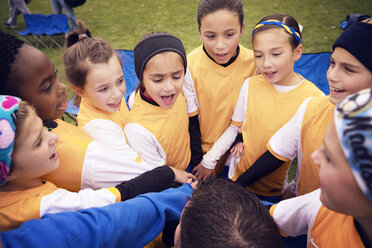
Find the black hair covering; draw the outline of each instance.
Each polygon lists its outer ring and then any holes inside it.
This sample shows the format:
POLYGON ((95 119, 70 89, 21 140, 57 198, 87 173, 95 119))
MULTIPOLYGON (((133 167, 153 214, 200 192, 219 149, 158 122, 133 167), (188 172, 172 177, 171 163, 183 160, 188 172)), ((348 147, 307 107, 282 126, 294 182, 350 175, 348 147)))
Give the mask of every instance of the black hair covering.
POLYGON ((350 53, 356 58, 372 73, 372 24, 365 23, 361 22, 357 22, 347 27, 345 31, 338 38, 333 45, 332 49, 335 50, 336 47, 340 47, 346 50, 350 53))
POLYGON ((7 81, 8 81, 9 75, 11 71, 12 65, 18 52, 20 47, 24 44, 24 41, 20 40, 14 36, 10 34, 4 32, 0 30, 0 90, 3 90, 7 81))
POLYGON ((142 79, 144 69, 147 63, 151 58, 157 54, 167 51, 172 51, 178 53, 182 58, 184 62, 184 72, 186 73, 187 64, 186 53, 182 43, 178 38, 170 34, 160 34, 158 35, 150 36, 144 39, 137 44, 134 49, 134 57, 135 71, 140 82, 142 79))

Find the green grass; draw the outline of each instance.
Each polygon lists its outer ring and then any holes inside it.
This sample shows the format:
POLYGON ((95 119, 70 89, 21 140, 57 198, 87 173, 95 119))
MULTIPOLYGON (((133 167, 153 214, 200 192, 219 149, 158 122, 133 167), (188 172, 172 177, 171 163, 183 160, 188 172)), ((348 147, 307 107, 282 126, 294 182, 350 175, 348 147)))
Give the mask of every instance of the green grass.
MULTIPOLYGON (((102 38, 111 43, 114 48, 132 50, 138 41, 144 34, 154 31, 167 31, 177 36, 183 41, 186 51, 189 52, 201 43, 198 35, 196 17, 199 0, 140 0, 136 1, 130 0, 88 0, 85 4, 75 9, 76 16, 88 26, 94 36, 102 38)), ((243 0, 246 26, 240 43, 247 47, 251 48, 250 37, 251 30, 260 18, 272 13, 286 13, 294 16, 303 27, 303 44, 305 53, 331 51, 332 44, 342 31, 339 27, 340 22, 345 19, 346 15, 352 13, 359 13, 372 15, 372 0, 364 0, 355 1, 349 0, 309 0, 305 1, 293 0, 282 1, 276 0, 243 0)), ((62 61, 63 51, 57 48, 42 49, 49 57, 58 69, 60 79, 67 84, 62 61)), ((28 6, 32 13, 48 14, 52 12, 49 0, 33 0, 28 6)), ((1 0, 0 5, 0 13, 1 21, 5 22, 8 17, 8 8, 6 0, 1 0)), ((25 26, 22 16, 18 16, 18 30, 24 30, 25 26)), ((7 32, 16 33, 1 24, 0 29, 7 32)), ((69 88, 69 95, 72 95, 69 88)))

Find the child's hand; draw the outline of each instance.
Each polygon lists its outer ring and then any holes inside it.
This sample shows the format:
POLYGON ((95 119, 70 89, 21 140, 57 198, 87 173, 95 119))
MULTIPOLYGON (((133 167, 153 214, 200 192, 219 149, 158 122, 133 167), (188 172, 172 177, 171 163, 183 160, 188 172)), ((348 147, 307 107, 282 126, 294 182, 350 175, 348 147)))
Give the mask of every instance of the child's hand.
POLYGON ((198 181, 193 181, 190 177, 187 181, 187 183, 188 183, 193 187, 191 188, 196 189, 198 184, 198 181))
POLYGON ((175 177, 174 181, 182 184, 188 182, 189 179, 197 181, 196 180, 198 179, 191 173, 189 173, 185 171, 171 167, 170 167, 173 171, 175 175, 175 177))
POLYGON ((239 142, 233 146, 231 150, 232 157, 233 156, 239 158, 242 154, 244 150, 244 146, 242 142, 239 142))
POLYGON ((202 180, 207 178, 211 176, 215 176, 215 170, 213 169, 208 169, 204 167, 203 167, 201 163, 199 163, 192 171, 197 178, 198 180, 202 180))

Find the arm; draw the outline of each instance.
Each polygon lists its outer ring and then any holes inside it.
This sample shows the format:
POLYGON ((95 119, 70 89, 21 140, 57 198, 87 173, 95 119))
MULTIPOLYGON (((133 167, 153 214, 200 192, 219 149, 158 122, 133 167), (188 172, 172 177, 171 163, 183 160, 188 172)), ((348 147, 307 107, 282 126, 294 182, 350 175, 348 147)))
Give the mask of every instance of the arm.
POLYGON ((220 137, 214 144, 212 148, 203 156, 203 160, 201 162, 202 166, 209 169, 214 169, 217 163, 217 162, 223 154, 225 154, 227 150, 229 150, 231 146, 235 140, 236 136, 238 135, 239 127, 232 124, 229 125, 229 126, 220 137))
POLYGON ((309 227, 314 221, 319 209, 322 205, 319 199, 320 189, 312 192, 301 196, 282 201, 277 204, 273 205, 270 209, 270 213, 274 219, 277 224, 279 228, 284 234, 295 237, 307 233, 309 227))
POLYGON ((94 119, 89 121, 86 125, 84 125, 82 129, 92 137, 92 139, 105 145, 113 149, 117 150, 124 149, 128 149, 129 145, 127 144, 125 136, 122 128, 114 122, 110 120, 100 119, 94 119))
POLYGON ((300 106, 294 116, 271 137, 267 145, 271 153, 276 156, 284 159, 290 160, 294 159, 297 155, 298 150, 301 143, 301 129, 304 116, 308 102, 311 98, 307 98, 300 106))
POLYGON ((114 204, 101 208, 94 208, 83 210, 79 212, 66 212, 58 214, 47 215, 39 220, 32 220, 25 223, 20 227, 11 231, 0 233, 2 244, 5 247, 28 247, 32 246, 43 247, 78 247, 82 248, 89 247, 143 247, 160 234, 164 225, 165 221, 174 220, 178 220, 183 208, 191 196, 192 188, 188 183, 181 187, 174 189, 169 189, 160 193, 151 193, 139 196, 131 200, 114 204))
POLYGON ((239 97, 237 102, 235 108, 232 118, 232 123, 224 132, 220 137, 214 144, 212 148, 204 155, 201 164, 206 168, 210 169, 214 169, 217 162, 220 158, 231 146, 234 142, 239 132, 239 128, 245 119, 246 113, 246 109, 248 93, 249 85, 249 78, 244 83, 240 90, 239 97))
POLYGON ((240 176, 239 177, 236 182, 244 187, 246 187, 252 184, 258 180, 274 171, 286 162, 279 159, 274 156, 268 151, 266 151, 251 167, 240 176))
POLYGON ((192 169, 201 162, 201 161, 203 157, 203 151, 202 151, 200 135, 201 135, 200 130, 199 124, 198 115, 191 117, 189 117, 189 131, 190 139, 191 157, 190 161, 191 169, 192 169))
POLYGON ((191 74, 189 70, 187 69, 185 76, 185 81, 183 85, 183 94, 186 100, 187 106, 187 112, 190 118, 191 117, 199 114, 199 108, 197 96, 194 86, 194 82, 193 82, 191 74))
POLYGON ((138 195, 145 193, 152 192, 159 192, 168 188, 171 186, 175 179, 175 174, 171 168, 167 166, 161 166, 149 171, 144 173, 128 181, 126 181, 116 186, 116 187, 120 192, 122 201, 131 199, 138 195))
POLYGON ((128 140, 129 145, 138 153, 143 160, 149 163, 154 164, 160 164, 158 163, 166 164, 166 155, 161 145, 154 135, 146 129, 141 125, 137 123, 131 123, 125 125, 124 131, 126 136, 128 140))
POLYGON ((120 192, 115 188, 105 188, 97 190, 87 189, 81 190, 78 192, 72 192, 64 189, 58 188, 58 189, 49 194, 42 197, 40 203, 40 217, 49 214, 62 212, 69 211, 80 211, 78 210, 94 207, 100 207, 104 206, 120 201, 120 192))

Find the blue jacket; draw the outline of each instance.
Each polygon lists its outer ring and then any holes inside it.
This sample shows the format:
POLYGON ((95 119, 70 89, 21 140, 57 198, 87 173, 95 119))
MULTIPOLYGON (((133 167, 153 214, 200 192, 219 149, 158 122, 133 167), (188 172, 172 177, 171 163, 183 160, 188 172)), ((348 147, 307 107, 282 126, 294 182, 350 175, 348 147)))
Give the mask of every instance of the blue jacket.
POLYGON ((75 212, 64 212, 56 214, 48 214, 40 219, 28 221, 18 228, 7 232, 0 232, 0 236, 3 247, 76 247, 80 248, 103 247, 143 247, 159 235, 164 227, 165 221, 178 220, 183 208, 191 196, 193 188, 187 183, 180 187, 168 189, 159 193, 152 193, 144 194, 130 200, 113 204, 100 208, 92 208, 75 212))

